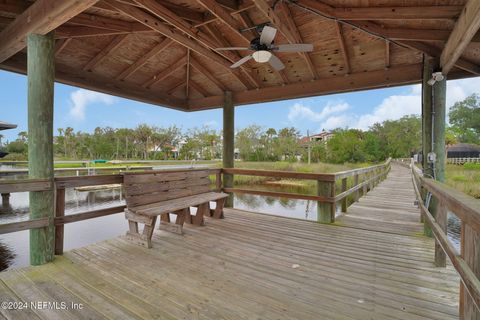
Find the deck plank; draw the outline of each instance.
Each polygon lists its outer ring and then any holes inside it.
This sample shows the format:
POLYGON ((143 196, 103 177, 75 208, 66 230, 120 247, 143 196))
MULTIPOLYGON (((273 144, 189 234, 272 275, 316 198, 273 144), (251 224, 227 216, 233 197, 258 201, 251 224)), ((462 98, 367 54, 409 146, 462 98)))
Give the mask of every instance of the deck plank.
MULTIPOLYGON (((413 207, 413 195, 402 172, 393 166, 391 176, 360 201, 352 206, 337 225, 325 225, 312 222, 229 209, 225 209, 225 219, 208 219, 205 227, 187 225, 183 236, 155 229, 152 249, 141 248, 122 237, 111 239, 69 251, 50 264, 0 273, 0 297, 4 300, 52 300, 82 303, 87 307, 84 314, 72 311, 52 316, 50 311, 32 313, 32 318, 51 319, 55 318, 140 319, 383 319, 411 320, 438 319, 458 319, 459 278, 452 266, 437 269, 434 265, 434 241, 418 234, 418 210, 413 207), (389 200, 392 183, 400 188, 395 192, 397 197, 389 200)), ((14 318, 11 314, 2 312, 0 318, 14 318)))

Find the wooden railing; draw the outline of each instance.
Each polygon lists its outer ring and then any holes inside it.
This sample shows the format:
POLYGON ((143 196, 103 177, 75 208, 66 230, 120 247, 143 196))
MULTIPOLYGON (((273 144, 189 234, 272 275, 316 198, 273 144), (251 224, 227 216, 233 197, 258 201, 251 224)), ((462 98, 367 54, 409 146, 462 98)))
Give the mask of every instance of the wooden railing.
POLYGON ((358 201, 360 194, 364 195, 386 177, 390 169, 390 158, 385 163, 368 167, 329 174, 321 173, 304 173, 281 171, 263 170, 228 168, 221 169, 223 173, 236 175, 266 177, 277 179, 314 180, 317 185, 317 195, 312 195, 284 192, 250 189, 232 187, 222 189, 226 192, 233 193, 240 193, 267 196, 300 199, 317 201, 318 221, 325 223, 331 223, 335 221, 335 216, 337 203, 341 203, 341 208, 342 212, 347 212, 348 200, 348 196, 354 194, 353 201, 358 201))
POLYGON ((461 319, 477 319, 480 315, 480 283, 479 279, 480 273, 480 201, 473 198, 439 182, 422 176, 421 171, 412 163, 411 168, 413 184, 423 219, 428 225, 436 240, 435 253, 435 265, 440 266, 445 266, 447 256, 461 277, 460 306, 461 319), (460 251, 459 253, 447 237, 447 227, 448 212, 455 214, 461 221, 460 251), (432 199, 428 208, 425 200, 428 196, 430 192, 432 199))
MULTIPOLYGON (((113 174, 111 175, 74 176, 70 177, 58 177, 54 178, 54 182, 46 179, 4 180, 0 180, 0 193, 7 194, 18 192, 39 191, 46 191, 54 189, 56 201, 55 216, 53 222, 55 226, 55 254, 59 255, 63 253, 64 235, 64 224, 71 223, 124 212, 125 205, 116 206, 107 208, 86 211, 73 214, 65 215, 65 189, 69 188, 115 184, 123 184, 123 174, 113 174)), ((48 218, 42 218, 38 219, 3 224, 0 224, 0 234, 47 227, 50 223, 48 218)), ((221 190, 221 169, 208 169, 212 175, 216 175, 215 190, 221 190)), ((177 172, 186 171, 191 169, 185 170, 162 170, 159 172, 177 172)), ((195 170, 206 170, 204 169, 192 169, 195 170)), ((151 171, 153 173, 160 171, 151 171)))
POLYGON ((447 163, 451 164, 462 165, 465 163, 480 163, 480 158, 447 158, 447 163))

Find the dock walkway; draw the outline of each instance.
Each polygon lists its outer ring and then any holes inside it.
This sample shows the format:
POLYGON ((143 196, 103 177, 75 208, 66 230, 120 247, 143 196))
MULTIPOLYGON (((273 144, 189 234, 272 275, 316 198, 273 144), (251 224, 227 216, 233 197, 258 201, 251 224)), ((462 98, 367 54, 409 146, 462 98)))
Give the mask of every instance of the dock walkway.
POLYGON ((84 310, 36 310, 18 311, 0 310, 0 319, 207 319, 402 319, 409 320, 432 319, 458 319, 459 278, 452 267, 434 268, 434 240, 419 235, 418 211, 413 208, 413 193, 408 185, 409 173, 394 165, 389 177, 361 201, 350 208, 347 216, 340 219, 339 225, 323 225, 318 223, 227 209, 223 220, 208 220, 206 227, 186 226, 184 236, 156 230, 153 239, 153 249, 145 249, 129 242, 121 237, 97 243, 67 252, 52 263, 38 267, 28 267, 0 273, 0 301, 55 301, 82 304, 84 310))

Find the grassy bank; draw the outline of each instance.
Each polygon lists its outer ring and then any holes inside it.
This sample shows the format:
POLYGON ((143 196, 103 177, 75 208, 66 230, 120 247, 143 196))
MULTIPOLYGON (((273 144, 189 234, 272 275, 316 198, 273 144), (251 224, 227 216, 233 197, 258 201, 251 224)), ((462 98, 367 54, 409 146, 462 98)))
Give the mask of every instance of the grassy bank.
POLYGON ((462 166, 458 165, 448 164, 446 170, 446 184, 447 184, 456 189, 480 200, 480 164, 466 164, 462 166))

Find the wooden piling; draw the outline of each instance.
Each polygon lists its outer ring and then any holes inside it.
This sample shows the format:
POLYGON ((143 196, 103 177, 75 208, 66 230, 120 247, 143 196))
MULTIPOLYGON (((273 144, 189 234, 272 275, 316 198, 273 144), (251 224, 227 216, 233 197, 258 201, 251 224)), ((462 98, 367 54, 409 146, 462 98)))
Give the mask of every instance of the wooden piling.
MULTIPOLYGON (((232 92, 226 91, 224 96, 223 117, 223 168, 234 168, 234 108, 233 101, 232 92)), ((224 188, 233 188, 233 179, 234 179, 232 174, 224 174, 223 179, 223 184, 224 188)), ((234 196, 231 192, 225 203, 225 207, 233 207, 234 196)))
MULTIPOLYGON (((53 110, 55 62, 54 57, 54 41, 53 32, 46 35, 30 34, 27 40, 28 52, 27 56, 28 84, 28 147, 29 179, 53 179, 54 175, 53 164, 53 110)), ((54 254, 54 213, 55 207, 54 190, 30 192, 30 219, 35 219, 47 217, 49 221, 48 227, 30 230, 30 265, 40 265, 53 260, 54 254)))

